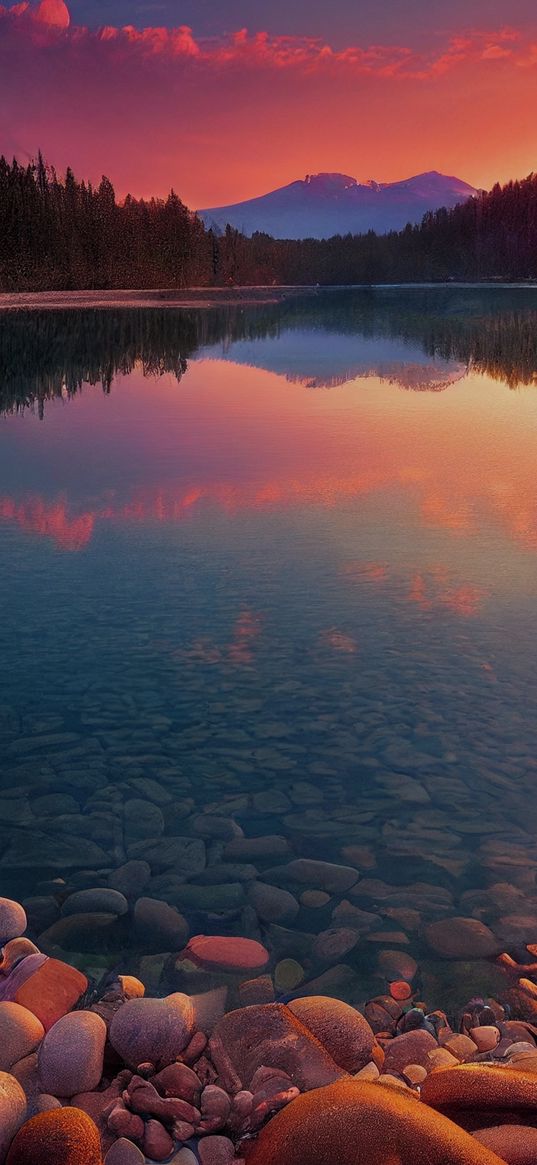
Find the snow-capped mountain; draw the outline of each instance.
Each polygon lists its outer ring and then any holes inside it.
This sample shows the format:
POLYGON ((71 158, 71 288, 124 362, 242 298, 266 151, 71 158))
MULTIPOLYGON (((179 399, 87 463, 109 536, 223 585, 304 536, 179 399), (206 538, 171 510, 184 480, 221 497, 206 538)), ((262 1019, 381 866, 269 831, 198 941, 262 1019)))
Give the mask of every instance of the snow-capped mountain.
POLYGON ((199 210, 198 214, 207 225, 223 230, 228 223, 248 236, 260 230, 279 238, 329 237, 335 234, 362 233, 372 229, 379 233, 401 229, 408 223, 418 223, 427 211, 456 205, 475 195, 475 188, 458 178, 431 171, 395 183, 359 182, 353 177, 341 174, 322 173, 308 176, 260 197, 229 206, 199 210))

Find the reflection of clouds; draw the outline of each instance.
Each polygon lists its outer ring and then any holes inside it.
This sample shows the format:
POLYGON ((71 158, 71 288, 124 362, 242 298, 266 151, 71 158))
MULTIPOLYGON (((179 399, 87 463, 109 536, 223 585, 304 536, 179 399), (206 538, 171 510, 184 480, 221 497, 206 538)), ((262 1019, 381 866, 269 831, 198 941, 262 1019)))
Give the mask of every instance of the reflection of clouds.
POLYGON ((43 498, 35 497, 18 504, 10 497, 0 498, 0 518, 14 522, 27 532, 50 538, 56 543, 57 547, 65 551, 79 551, 87 545, 92 537, 96 516, 90 512, 70 517, 68 511, 68 504, 64 499, 48 504, 43 498))
POLYGON ((231 637, 227 644, 220 646, 210 637, 201 637, 194 640, 184 649, 178 649, 172 652, 174 658, 206 663, 211 664, 242 666, 250 665, 254 660, 254 649, 261 632, 262 624, 262 617, 259 613, 246 608, 240 614, 234 624, 231 637))
MULTIPOLYGON (((424 612, 435 612, 445 609, 463 618, 475 617, 480 614, 483 603, 490 593, 488 589, 472 583, 461 580, 443 564, 412 573, 404 594, 406 601, 416 605, 424 612)), ((381 585, 392 581, 398 584, 405 583, 407 576, 406 572, 395 570, 390 571, 385 565, 374 562, 350 562, 343 565, 340 573, 351 581, 359 582, 363 581, 381 585)))
POLYGON ((352 637, 334 627, 321 631, 319 639, 322 646, 327 647, 341 653, 348 654, 355 654, 358 650, 358 644, 352 637))

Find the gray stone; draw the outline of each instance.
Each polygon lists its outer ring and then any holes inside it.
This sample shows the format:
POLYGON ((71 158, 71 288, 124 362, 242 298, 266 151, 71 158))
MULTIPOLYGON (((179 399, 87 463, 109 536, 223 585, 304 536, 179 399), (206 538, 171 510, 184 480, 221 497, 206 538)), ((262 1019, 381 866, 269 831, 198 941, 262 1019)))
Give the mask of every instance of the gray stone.
POLYGON ((62 905, 62 916, 90 913, 108 913, 120 916, 127 913, 129 909, 127 899, 119 891, 104 887, 90 889, 84 889, 70 895, 62 905))
POLYGON ((254 880, 248 888, 248 899, 262 922, 288 924, 293 922, 299 911, 299 904, 292 894, 284 889, 260 882, 254 880))
POLYGON ((197 839, 185 837, 163 837, 138 842, 128 847, 128 857, 144 860, 148 862, 153 873, 172 869, 177 872, 186 874, 190 876, 200 873, 205 867, 206 857, 205 845, 202 839, 197 839))
POLYGON ((188 940, 189 930, 187 920, 173 907, 166 903, 152 898, 142 897, 136 903, 134 908, 133 927, 135 937, 146 952, 153 953, 182 950, 188 940))

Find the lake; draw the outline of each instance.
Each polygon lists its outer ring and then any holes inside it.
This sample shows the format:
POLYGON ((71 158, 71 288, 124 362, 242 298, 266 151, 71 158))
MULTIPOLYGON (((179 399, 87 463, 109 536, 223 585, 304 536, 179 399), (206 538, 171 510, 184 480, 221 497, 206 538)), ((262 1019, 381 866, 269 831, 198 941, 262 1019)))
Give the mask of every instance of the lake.
MULTIPOLYGON (((357 1000, 382 989, 382 952, 409 952, 420 964, 421 983, 456 990, 457 972, 423 936, 428 923, 458 915, 482 920, 506 951, 537 938, 536 772, 537 672, 537 291, 499 287, 337 291, 197 309, 160 305, 20 311, 0 314, 0 577, 2 670, 0 677, 0 892, 27 899, 33 930, 48 948, 88 968, 138 964, 148 949, 123 918, 66 926, 58 911, 67 891, 105 885, 129 861, 137 892, 179 907, 193 933, 253 935, 278 955, 295 957, 309 977, 331 974, 341 995, 357 1000), (347 891, 281 869, 297 857, 355 867, 360 879, 347 891), (289 889, 298 905, 258 904, 250 886, 258 872, 265 882, 289 889)), ((475 986, 495 989, 496 965, 478 960, 475 986)))

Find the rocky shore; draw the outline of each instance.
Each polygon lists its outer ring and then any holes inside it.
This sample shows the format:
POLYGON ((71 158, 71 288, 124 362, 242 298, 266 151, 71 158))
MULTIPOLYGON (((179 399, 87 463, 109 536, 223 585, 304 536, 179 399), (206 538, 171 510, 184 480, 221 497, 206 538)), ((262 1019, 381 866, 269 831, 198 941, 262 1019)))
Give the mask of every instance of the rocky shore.
MULTIPOLYGON (((0 898, 0 1164, 13 1165, 135 1165, 162 1161, 180 1165, 349 1165, 430 1165, 535 1165, 537 1151, 537 979, 536 947, 518 945, 514 955, 500 951, 492 931, 474 917, 441 919, 427 925, 426 940, 448 959, 484 961, 497 974, 498 993, 470 999, 457 1013, 441 1011, 442 1000, 421 997, 418 963, 402 949, 381 950, 378 962, 385 989, 358 1008, 336 996, 342 965, 333 964, 308 982, 298 958, 271 951, 256 939, 224 934, 189 935, 186 921, 174 907, 144 896, 129 901, 123 890, 107 885, 68 892, 60 879, 54 890, 62 921, 84 936, 83 918, 127 917, 158 953, 140 957, 137 975, 110 968, 99 980, 54 951, 48 927, 47 951, 34 942, 36 899, 32 899, 33 924, 20 903, 0 898), (159 994, 155 994, 155 970, 160 967, 159 994)), ((311 859, 289 863, 294 878, 319 887, 304 891, 313 910, 329 892, 344 894, 353 878, 352 868, 311 859)), ((292 893, 257 882, 255 908, 291 912, 292 893)), ((340 927, 317 937, 331 950, 351 928, 340 927)), ((136 870, 122 870, 123 889, 136 870)))

